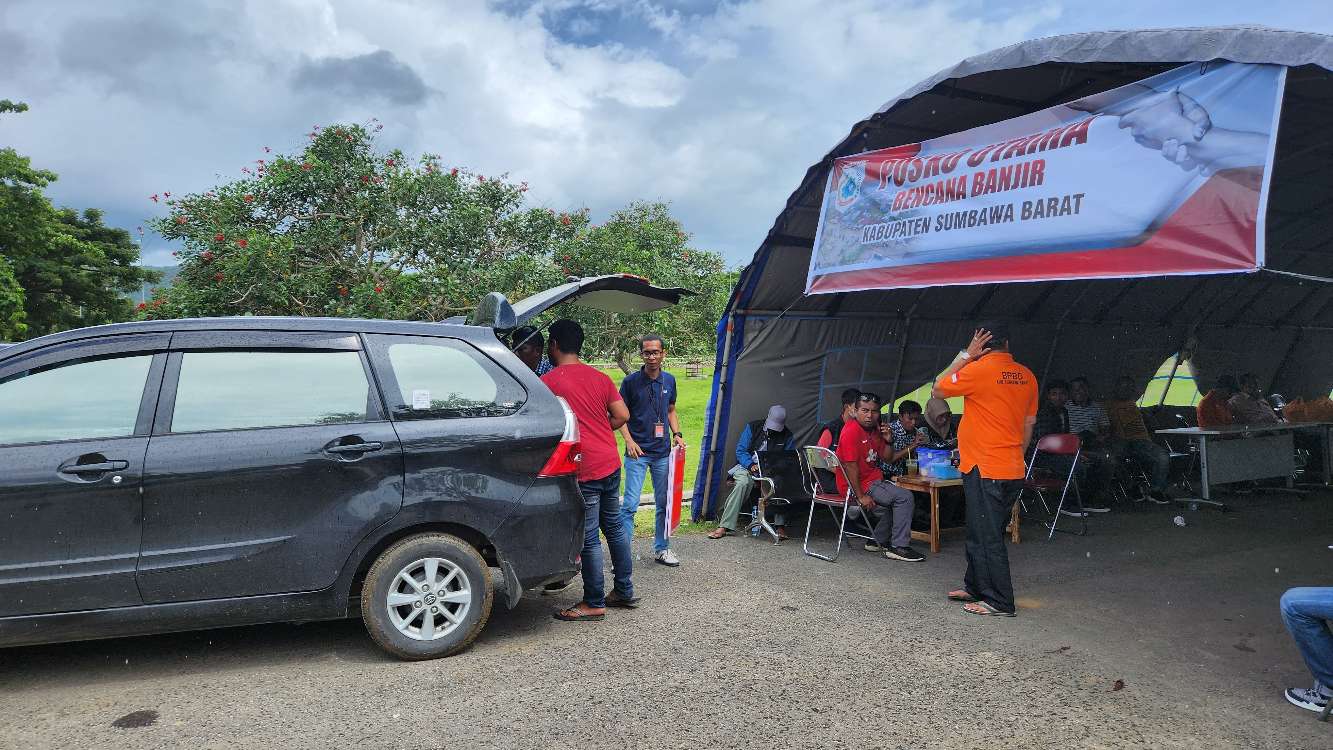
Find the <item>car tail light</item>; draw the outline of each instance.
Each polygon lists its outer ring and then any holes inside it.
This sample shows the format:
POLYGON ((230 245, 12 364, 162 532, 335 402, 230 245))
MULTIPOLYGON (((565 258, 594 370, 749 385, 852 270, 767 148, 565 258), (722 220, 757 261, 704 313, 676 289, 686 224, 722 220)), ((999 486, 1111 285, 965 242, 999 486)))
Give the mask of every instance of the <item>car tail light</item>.
POLYGON ((539 473, 538 477, 552 477, 568 475, 577 473, 581 459, 580 435, 576 417, 565 400, 561 397, 557 397, 563 410, 565 419, 565 427, 560 441, 555 450, 539 473))

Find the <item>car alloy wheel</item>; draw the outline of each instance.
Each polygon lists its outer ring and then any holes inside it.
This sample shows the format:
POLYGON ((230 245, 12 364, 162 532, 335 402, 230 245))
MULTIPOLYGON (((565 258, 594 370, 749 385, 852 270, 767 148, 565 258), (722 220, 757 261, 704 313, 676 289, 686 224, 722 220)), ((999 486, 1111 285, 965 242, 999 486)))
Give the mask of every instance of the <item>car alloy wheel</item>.
POLYGON ((465 571, 450 560, 430 556, 408 564, 399 571, 391 584, 385 601, 390 620, 400 633, 414 640, 429 641, 447 636, 463 623, 472 604, 473 593, 471 584, 465 571))

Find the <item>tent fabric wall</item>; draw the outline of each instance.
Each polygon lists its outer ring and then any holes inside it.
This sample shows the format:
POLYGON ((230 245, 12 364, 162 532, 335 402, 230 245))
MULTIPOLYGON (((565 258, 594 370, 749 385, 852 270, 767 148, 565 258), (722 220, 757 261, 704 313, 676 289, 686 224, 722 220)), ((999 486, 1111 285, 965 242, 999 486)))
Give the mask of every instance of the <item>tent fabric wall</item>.
POLYGON ((1223 371, 1252 371, 1290 397, 1328 394, 1333 379, 1333 284, 1276 273, 1333 277, 1333 152, 1325 133, 1333 111, 1333 37, 1252 26, 1089 33, 1034 40, 973 57, 920 83, 852 127, 851 133, 808 170, 743 273, 721 325, 731 332, 719 342, 719 378, 711 401, 695 498, 695 517, 706 514, 729 466, 739 426, 773 403, 784 403, 795 426, 810 433, 827 413, 838 379, 823 385, 826 369, 838 377, 861 348, 871 385, 898 384, 885 398, 909 392, 942 369, 978 321, 1000 318, 1010 323, 1017 357, 1044 378, 1084 374, 1104 393, 1121 374, 1145 384, 1162 361, 1188 346, 1195 352, 1194 368, 1203 387, 1223 371), (1188 62, 1216 59, 1289 65, 1265 230, 1268 270, 1248 274, 997 284, 919 289, 887 289, 806 297, 804 285, 827 172, 836 157, 909 143, 1007 119, 1133 82, 1188 62))

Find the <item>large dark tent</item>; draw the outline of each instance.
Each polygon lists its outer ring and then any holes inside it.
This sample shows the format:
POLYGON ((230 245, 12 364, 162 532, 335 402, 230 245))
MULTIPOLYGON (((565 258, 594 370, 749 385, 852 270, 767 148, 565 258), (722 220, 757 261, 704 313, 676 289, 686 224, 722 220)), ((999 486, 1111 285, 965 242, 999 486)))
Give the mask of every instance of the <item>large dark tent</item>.
POLYGON ((743 273, 718 328, 719 348, 694 503, 695 516, 711 514, 741 427, 775 403, 784 403, 799 440, 813 437, 816 426, 837 414, 839 392, 850 385, 900 397, 934 378, 966 342, 975 321, 1000 318, 1010 322, 1016 357, 1040 376, 1085 374, 1104 392, 1116 376, 1129 375, 1145 383, 1164 360, 1185 351, 1196 376, 1207 383, 1223 372, 1250 371, 1287 397, 1327 395, 1333 386, 1333 283, 1333 218, 1333 36, 1256 27, 1228 27, 1101 32, 1032 40, 970 58, 909 89, 851 128, 850 134, 807 171, 743 273), (1135 82, 1190 62, 1216 60, 1288 66, 1268 200, 1265 268, 1253 273, 987 284, 909 289, 884 289, 805 296, 804 290, 826 182, 835 158, 929 139, 1016 117, 1135 82))

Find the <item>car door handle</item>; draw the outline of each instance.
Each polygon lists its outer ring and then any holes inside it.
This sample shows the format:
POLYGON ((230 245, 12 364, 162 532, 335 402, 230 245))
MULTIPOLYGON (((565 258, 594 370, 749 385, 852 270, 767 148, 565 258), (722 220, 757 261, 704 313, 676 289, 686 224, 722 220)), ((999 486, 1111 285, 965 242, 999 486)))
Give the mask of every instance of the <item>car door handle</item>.
POLYGON ((57 470, 61 473, 70 474, 80 474, 103 473, 122 470, 128 468, 128 462, 121 460, 111 460, 102 462, 85 464, 75 464, 62 467, 57 470))
POLYGON ((357 454, 382 450, 383 446, 382 442, 363 442, 354 444, 334 445, 325 449, 328 453, 343 454, 357 454))

